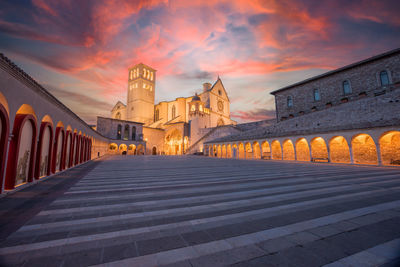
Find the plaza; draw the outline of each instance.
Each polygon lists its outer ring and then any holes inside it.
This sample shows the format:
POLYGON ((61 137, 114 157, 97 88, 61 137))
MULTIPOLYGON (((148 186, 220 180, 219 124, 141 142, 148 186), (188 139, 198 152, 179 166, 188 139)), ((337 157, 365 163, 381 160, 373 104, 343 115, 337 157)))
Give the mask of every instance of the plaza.
POLYGON ((95 265, 116 266, 362 266, 395 266, 399 263, 400 227, 400 168, 392 167, 266 160, 246 160, 215 158, 200 156, 153 156, 107 155, 56 174, 40 182, 0 198, 1 222, 0 266, 86 266, 95 265))

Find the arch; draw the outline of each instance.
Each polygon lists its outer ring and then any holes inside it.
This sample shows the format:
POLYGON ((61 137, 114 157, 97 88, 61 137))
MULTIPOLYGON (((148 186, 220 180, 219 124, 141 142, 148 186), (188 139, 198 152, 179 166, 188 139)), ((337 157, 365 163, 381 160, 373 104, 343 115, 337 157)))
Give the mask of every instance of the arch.
POLYGON ((232 158, 232 148, 231 144, 228 144, 226 147, 226 157, 228 158, 232 158))
POLYGON ((348 144, 346 140, 343 136, 337 136, 332 138, 329 142, 329 145, 330 161, 336 163, 351 163, 350 151, 349 148, 348 144))
POLYGON ((1 105, 3 110, 0 112, 4 112, 7 116, 8 118, 9 116, 9 106, 7 101, 4 95, 0 92, 0 107, 1 105))
POLYGON ((295 151, 293 143, 290 139, 286 139, 283 143, 282 145, 283 155, 283 160, 295 160, 295 151))
POLYGON ((309 161, 311 160, 310 155, 310 150, 309 145, 306 139, 304 138, 299 138, 296 142, 296 160, 299 161, 309 161))
POLYGON ((118 154, 118 145, 115 143, 110 143, 109 145, 109 149, 110 153, 114 154, 118 154))
POLYGON ((218 145, 217 148, 217 157, 221 158, 220 157, 222 156, 221 149, 221 145, 218 145))
POLYGON ((88 160, 91 160, 92 158, 92 140, 93 139, 89 140, 89 156, 88 160))
POLYGON ((390 131, 385 133, 380 137, 379 142, 380 149, 382 162, 383 165, 400 165, 400 131, 390 131))
POLYGON ((247 142, 245 145, 245 151, 246 151, 245 155, 246 159, 252 159, 253 157, 253 151, 251 143, 247 142))
POLYGON ((39 139, 36 158, 35 178, 38 179, 42 177, 50 175, 51 171, 51 162, 53 138, 53 124, 49 121, 42 121, 40 128, 39 139))
POLYGON ((66 138, 63 156, 64 156, 63 163, 63 169, 69 168, 71 164, 71 150, 73 141, 72 137, 72 133, 71 130, 67 130, 66 133, 66 138))
POLYGON ((127 148, 128 148, 126 144, 120 144, 118 150, 120 155, 121 154, 126 154, 127 152, 127 148))
POLYGON ((21 105, 21 106, 16 113, 17 114, 23 114, 27 115, 28 114, 32 115, 35 119, 35 121, 37 121, 37 117, 35 113, 33 107, 28 104, 25 104, 21 105))
POLYGON ((180 129, 172 128, 166 136, 165 139, 165 144, 167 147, 168 155, 178 155, 183 154, 183 146, 182 148, 183 142, 183 138, 180 129))
POLYGON ((83 135, 82 134, 80 144, 79 157, 79 161, 77 162, 82 163, 84 162, 84 158, 85 144, 85 136, 83 135))
POLYGON ((378 164, 377 152, 375 143, 371 136, 362 133, 355 136, 353 136, 351 143, 354 163, 359 164, 378 164))
POLYGON ((137 155, 144 155, 144 148, 142 144, 139 144, 137 147, 137 155))
POLYGON ((123 140, 129 140, 129 127, 130 129, 129 125, 125 125, 124 130, 123 140))
MULTIPOLYGON (((5 189, 10 190, 15 188, 15 186, 21 184, 32 181, 34 174, 34 167, 36 147, 37 126, 36 115, 19 113, 21 109, 16 114, 12 133, 13 137, 10 142, 8 156, 5 185, 5 189)), ((28 113, 33 111, 28 109, 28 113)))
POLYGON ((117 112, 115 116, 115 120, 116 119, 120 120, 121 118, 121 113, 119 112, 117 112))
POLYGON ((170 119, 174 119, 176 116, 176 108, 174 104, 172 107, 172 118, 170 119))
POLYGON ((8 145, 9 128, 10 126, 9 124, 8 107, 7 103, 3 95, 0 92, 0 194, 3 183, 3 178, 5 166, 7 149, 8 145))
POLYGON ((132 140, 136 140, 136 128, 134 125, 132 128, 132 140))
POLYGON ((156 146, 153 146, 152 151, 152 155, 157 155, 157 150, 156 146))
POLYGON ((280 143, 278 140, 273 140, 271 144, 271 153, 272 159, 277 160, 282 160, 282 151, 280 143))
POLYGON ((256 159, 261 159, 261 153, 260 146, 259 142, 255 141, 254 143, 253 141, 253 158, 256 159))
POLYGON ((135 155, 136 151, 136 146, 134 144, 130 144, 128 147, 128 154, 133 155, 135 155))
POLYGON ((239 155, 238 151, 238 147, 237 144, 233 144, 232 147, 232 157, 234 158, 238 158, 238 153, 239 155))
POLYGON ((86 162, 87 158, 87 153, 88 139, 85 135, 83 138, 83 153, 82 162, 86 162))
POLYGON ((217 146, 215 145, 213 145, 212 155, 213 157, 217 157, 217 146))
POLYGON ((321 161, 328 160, 329 157, 328 152, 327 146, 325 140, 321 137, 316 137, 312 139, 310 143, 311 147, 311 153, 312 161, 321 161))
POLYGON ((221 149, 222 151, 221 150, 222 154, 222 157, 225 158, 227 157, 226 153, 227 155, 226 150, 226 146, 227 145, 223 144, 221 149))
POLYGON ((51 170, 52 174, 58 172, 63 169, 63 164, 64 152, 65 132, 63 126, 63 124, 59 122, 57 125, 55 133, 55 139, 52 155, 51 170))
POLYGON ((76 132, 74 132, 73 137, 72 145, 71 150, 71 162, 70 167, 76 165, 76 158, 78 146, 78 136, 76 132))
POLYGON ((118 124, 117 129, 117 139, 120 140, 121 139, 122 131, 122 125, 120 124, 118 124))
POLYGON ((245 159, 245 149, 243 143, 240 142, 238 146, 238 158, 241 159, 245 159))
POLYGON ((264 141, 263 143, 262 141, 261 150, 262 158, 267 159, 271 159, 271 149, 269 144, 268 141, 264 141))

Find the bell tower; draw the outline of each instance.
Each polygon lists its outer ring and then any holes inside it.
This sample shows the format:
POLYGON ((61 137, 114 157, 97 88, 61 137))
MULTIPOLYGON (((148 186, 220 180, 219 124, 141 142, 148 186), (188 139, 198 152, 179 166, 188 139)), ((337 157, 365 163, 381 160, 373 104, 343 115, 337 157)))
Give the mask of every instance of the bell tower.
POLYGON ((140 122, 145 124, 149 124, 153 122, 154 116, 155 85, 156 75, 156 71, 150 67, 141 63, 129 68, 127 103, 126 119, 132 121, 140 122))

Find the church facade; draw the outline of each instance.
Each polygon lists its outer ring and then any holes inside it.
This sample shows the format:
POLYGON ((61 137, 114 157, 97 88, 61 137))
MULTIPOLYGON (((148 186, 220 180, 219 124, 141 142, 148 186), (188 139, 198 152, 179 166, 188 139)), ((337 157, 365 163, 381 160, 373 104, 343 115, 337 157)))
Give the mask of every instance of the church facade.
POLYGON ((126 105, 119 100, 112 109, 109 119, 98 117, 97 130, 109 138, 115 139, 115 146, 119 148, 123 143, 128 146, 128 154, 133 152, 129 150, 129 145, 137 146, 136 142, 144 142, 146 154, 182 155, 189 150, 193 153, 202 151, 203 146, 199 142, 212 131, 221 126, 232 126, 237 123, 230 118, 230 101, 226 90, 220 78, 213 84, 204 82, 202 91, 194 96, 184 97, 179 97, 174 100, 155 103, 156 77, 156 70, 144 64, 140 63, 128 69, 128 84, 126 105), (134 126, 125 126, 136 123, 135 128, 137 138, 135 140, 122 137, 130 135, 117 131, 134 126), (117 125, 116 132, 111 131, 107 125, 117 125))

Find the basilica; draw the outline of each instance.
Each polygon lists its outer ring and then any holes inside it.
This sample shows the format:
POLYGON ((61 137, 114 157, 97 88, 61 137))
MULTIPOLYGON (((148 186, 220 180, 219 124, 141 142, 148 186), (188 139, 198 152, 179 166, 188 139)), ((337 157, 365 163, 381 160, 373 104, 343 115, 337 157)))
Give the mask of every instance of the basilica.
POLYGON ((116 153, 137 154, 155 154, 178 155, 184 154, 190 151, 191 153, 202 152, 202 141, 218 128, 225 129, 236 124, 230 117, 230 101, 226 90, 220 78, 216 80, 214 84, 204 82, 202 91, 188 97, 179 97, 174 100, 155 103, 156 79, 156 70, 144 64, 140 63, 128 69, 128 80, 126 105, 119 100, 111 111, 110 118, 98 117, 96 127, 98 132, 115 141, 110 145, 110 149, 116 153))

